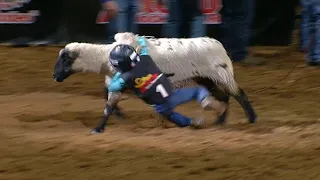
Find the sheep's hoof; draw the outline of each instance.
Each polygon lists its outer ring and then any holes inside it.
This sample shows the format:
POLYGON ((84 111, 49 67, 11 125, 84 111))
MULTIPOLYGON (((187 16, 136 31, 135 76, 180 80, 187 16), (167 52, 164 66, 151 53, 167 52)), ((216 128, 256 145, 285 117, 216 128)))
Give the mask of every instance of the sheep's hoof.
POLYGON ((96 127, 98 128, 95 128, 92 130, 90 132, 91 135, 99 134, 104 132, 104 128, 96 127))
POLYGON ((224 113, 220 116, 219 116, 213 124, 214 125, 224 125, 226 122, 226 117, 227 113, 224 113))

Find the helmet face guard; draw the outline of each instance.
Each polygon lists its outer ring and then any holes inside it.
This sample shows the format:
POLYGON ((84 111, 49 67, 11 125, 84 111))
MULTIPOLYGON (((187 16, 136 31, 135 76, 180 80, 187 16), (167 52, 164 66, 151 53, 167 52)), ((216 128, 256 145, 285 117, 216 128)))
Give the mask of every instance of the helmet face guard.
POLYGON ((122 71, 119 67, 119 65, 118 60, 113 59, 109 58, 110 63, 113 68, 117 70, 116 71, 122 72, 122 71))

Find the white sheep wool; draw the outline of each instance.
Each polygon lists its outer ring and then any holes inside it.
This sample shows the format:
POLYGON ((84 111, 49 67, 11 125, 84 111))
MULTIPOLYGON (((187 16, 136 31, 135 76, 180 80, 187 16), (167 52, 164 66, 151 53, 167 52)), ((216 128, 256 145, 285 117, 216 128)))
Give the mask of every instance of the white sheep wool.
POLYGON ((191 79, 195 77, 206 77, 216 82, 220 89, 235 95, 238 93, 238 86, 234 79, 232 62, 228 56, 226 51, 221 43, 215 39, 206 37, 194 38, 154 38, 145 36, 141 36, 131 33, 126 32, 124 33, 116 33, 115 38, 116 42, 111 44, 101 45, 85 43, 71 43, 66 45, 65 49, 77 52, 78 56, 72 65, 72 69, 77 72, 88 72, 105 73, 105 83, 107 86, 115 71, 108 60, 108 56, 113 47, 118 44, 129 44, 137 49, 141 48, 138 44, 138 38, 142 37, 146 40, 150 55, 154 61, 164 73, 174 73, 175 75, 169 78, 175 87, 179 87, 184 86, 192 81, 191 79))
MULTIPOLYGON (((234 79, 233 68, 232 63, 223 46, 218 40, 209 37, 189 38, 157 38, 142 36, 146 40, 150 55, 154 61, 164 73, 175 73, 174 77, 170 77, 171 82, 177 87, 179 86, 183 86, 188 83, 192 78, 197 76, 209 78, 216 82, 221 89, 226 91, 231 94, 238 94, 238 86, 234 79)), ((126 33, 117 33, 115 36, 116 43, 128 44, 138 49, 140 49, 138 42, 139 35, 136 35, 132 33, 124 32, 126 33)))

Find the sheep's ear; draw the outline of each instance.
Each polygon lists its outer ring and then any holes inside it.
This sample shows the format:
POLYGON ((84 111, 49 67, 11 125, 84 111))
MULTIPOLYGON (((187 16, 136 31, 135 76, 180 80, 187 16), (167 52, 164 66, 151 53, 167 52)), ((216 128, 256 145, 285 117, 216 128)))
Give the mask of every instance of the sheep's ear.
POLYGON ((123 34, 123 38, 126 39, 132 38, 134 35, 133 33, 129 32, 124 32, 123 34))
POLYGON ((72 59, 76 59, 79 55, 79 52, 77 51, 72 50, 68 52, 68 56, 72 59))
POLYGON ((64 48, 59 51, 59 56, 60 56, 64 53, 65 49, 64 48))
POLYGON ((114 39, 116 42, 120 40, 121 38, 122 40, 122 37, 123 33, 117 33, 116 35, 115 33, 114 39))
POLYGON ((123 32, 121 33, 117 33, 114 37, 115 41, 118 42, 127 44, 131 44, 132 43, 135 36, 133 33, 129 32, 123 32))

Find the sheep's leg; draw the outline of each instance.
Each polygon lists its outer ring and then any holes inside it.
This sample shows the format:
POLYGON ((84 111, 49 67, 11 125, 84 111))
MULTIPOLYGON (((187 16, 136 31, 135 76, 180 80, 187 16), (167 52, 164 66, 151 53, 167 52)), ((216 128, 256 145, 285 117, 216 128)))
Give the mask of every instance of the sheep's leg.
MULTIPOLYGON (((226 102, 224 103, 229 104, 230 95, 226 95, 226 93, 219 89, 219 87, 211 80, 207 78, 204 78, 198 77, 193 79, 200 85, 202 85, 204 86, 210 91, 211 95, 217 99, 219 101, 226 102)), ((228 111, 228 106, 227 108, 223 114, 218 117, 214 123, 216 125, 225 123, 226 117, 227 119, 228 111)))
POLYGON ((109 92, 108 100, 107 102, 104 110, 104 114, 101 120, 97 126, 97 127, 93 129, 90 133, 93 134, 101 133, 104 132, 105 127, 107 124, 107 122, 118 102, 120 101, 122 93, 120 92, 109 92))
MULTIPOLYGON (((219 101, 221 101, 229 105, 229 101, 230 97, 229 95, 226 95, 226 93, 219 89, 217 85, 216 84, 212 82, 212 85, 208 88, 213 97, 214 97, 219 101)), ((221 125, 225 123, 226 121, 227 115, 228 117, 228 112, 229 106, 228 106, 224 113, 218 117, 214 123, 216 125, 221 125)))
MULTIPOLYGON (((248 99, 248 98, 243 89, 239 88, 239 92, 238 95, 233 96, 241 106, 246 114, 248 118, 248 122, 251 123, 255 123, 257 116, 251 104, 248 99)), ((222 101, 226 103, 229 103, 230 96, 229 95, 225 95, 225 93, 220 90, 219 89, 215 83, 212 87, 211 85, 211 89, 210 91, 212 94, 217 100, 222 101)), ((220 116, 219 116, 215 122, 215 124, 224 124, 227 117, 228 111, 228 107, 225 112, 220 116)))
MULTIPOLYGON (((108 103, 108 99, 111 95, 112 96, 109 92, 107 87, 111 81, 112 77, 111 79, 110 75, 105 75, 105 80, 104 85, 105 89, 104 87, 105 92, 104 97, 106 101, 106 105, 108 103)), ((120 109, 118 105, 118 102, 115 102, 115 106, 113 108, 112 113, 114 113, 118 119, 123 119, 124 116, 120 109)), ((118 95, 121 99, 121 94, 119 94, 118 95)))
MULTIPOLYGON (((112 113, 114 113, 118 119, 123 119, 124 115, 121 111, 121 110, 118 105, 118 102, 115 102, 115 104, 113 108, 112 113)), ((105 95, 104 97, 106 101, 106 105, 108 103, 108 99, 112 96, 111 92, 110 94, 107 88, 105 88, 105 95)), ((122 94, 117 95, 120 97, 121 100, 121 96, 122 94)))
MULTIPOLYGON (((224 113, 218 117, 214 123, 216 125, 220 125, 224 124, 228 115, 228 112, 229 106, 228 106, 224 113)), ((213 96, 218 99, 218 100, 227 103, 225 104, 229 104, 229 102, 230 96, 225 96, 221 98, 217 97, 215 97, 214 93, 212 92, 211 92, 213 96)))
POLYGON ((251 123, 255 123, 257 118, 257 116, 246 94, 243 89, 239 88, 239 92, 237 96, 236 94, 234 97, 240 105, 241 105, 245 112, 248 118, 248 122, 251 123))
POLYGON ((107 104, 104 110, 104 114, 99 123, 90 133, 91 134, 96 134, 104 132, 105 127, 107 124, 107 120, 108 122, 109 118, 112 114, 112 107, 107 104))

